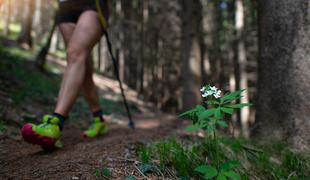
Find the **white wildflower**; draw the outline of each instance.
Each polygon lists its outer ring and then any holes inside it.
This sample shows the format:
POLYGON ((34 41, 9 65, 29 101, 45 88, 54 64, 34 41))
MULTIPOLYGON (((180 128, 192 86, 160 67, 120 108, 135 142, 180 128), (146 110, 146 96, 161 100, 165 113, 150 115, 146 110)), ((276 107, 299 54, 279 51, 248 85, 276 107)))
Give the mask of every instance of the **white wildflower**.
POLYGON ((200 90, 202 94, 202 97, 207 98, 205 97, 212 96, 213 96, 217 99, 221 97, 221 90, 220 90, 214 86, 210 87, 210 86, 207 87, 205 86, 200 89, 200 90))
POLYGON ((214 92, 217 92, 218 89, 214 86, 209 88, 211 89, 210 90, 214 92))
POLYGON ((205 94, 210 95, 214 94, 213 93, 212 91, 206 91, 205 94))
POLYGON ((204 92, 206 89, 206 87, 203 87, 199 90, 202 92, 204 92))
POLYGON ((217 92, 212 95, 217 99, 221 97, 221 90, 218 90, 217 92))
POLYGON ((214 97, 217 99, 221 97, 220 95, 216 94, 214 94, 214 97))
POLYGON ((205 91, 202 95, 202 97, 207 97, 212 95, 214 93, 211 91, 205 91))

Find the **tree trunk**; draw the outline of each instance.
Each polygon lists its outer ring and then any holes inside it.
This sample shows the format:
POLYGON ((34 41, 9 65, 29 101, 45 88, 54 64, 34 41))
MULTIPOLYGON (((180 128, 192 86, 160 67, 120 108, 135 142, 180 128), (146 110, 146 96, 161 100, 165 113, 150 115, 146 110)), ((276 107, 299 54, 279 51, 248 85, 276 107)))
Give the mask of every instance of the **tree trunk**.
POLYGON ((42 33, 42 26, 41 24, 43 23, 41 19, 42 19, 42 1, 40 0, 34 0, 34 10, 33 23, 33 27, 35 34, 36 39, 38 36, 39 38, 40 33, 42 33))
POLYGON ((22 25, 22 29, 21 33, 20 33, 18 38, 18 42, 27 48, 31 48, 32 46, 32 39, 31 35, 32 27, 33 17, 35 6, 35 1, 33 0, 25 0, 25 8, 22 25))
POLYGON ((196 0, 192 1, 182 0, 182 36, 181 57, 181 61, 182 65, 181 69, 182 89, 183 90, 182 95, 182 109, 185 110, 192 108, 201 101, 201 96, 199 90, 201 86, 201 68, 200 64, 201 60, 200 54, 201 56, 199 36, 199 32, 201 29, 201 19, 202 11, 201 13, 202 8, 200 0, 196 0))
POLYGON ((139 73, 139 93, 142 94, 144 93, 144 76, 145 70, 144 72, 145 65, 144 61, 145 61, 144 55, 145 53, 144 49, 145 39, 145 28, 147 24, 149 12, 148 11, 148 0, 141 1, 142 5, 141 6, 141 24, 140 22, 141 29, 141 40, 140 51, 140 55, 141 63, 139 73))
POLYGON ((221 9, 220 7, 221 1, 219 0, 216 0, 212 1, 213 8, 212 10, 213 14, 212 15, 212 36, 211 34, 212 40, 212 45, 210 48, 211 52, 210 53, 211 75, 212 74, 211 78, 211 82, 209 82, 209 83, 219 86, 220 79, 221 65, 221 57, 220 38, 220 34, 222 19, 221 9))
POLYGON ((296 148, 304 150, 310 149, 310 100, 310 95, 309 91, 310 87, 310 27, 310 18, 309 14, 310 2, 303 0, 289 0, 285 1, 265 0, 259 1, 259 46, 260 50, 259 59, 258 84, 258 98, 255 135, 266 140, 273 138, 283 140, 289 139, 296 148))
MULTIPOLYGON (((247 65, 246 52, 244 38, 244 14, 244 7, 243 0, 236 0, 235 3, 236 14, 235 17, 236 39, 235 50, 235 70, 236 84, 236 88, 237 90, 244 89, 248 89, 247 77, 247 73, 246 69, 247 65)), ((238 114, 238 118, 240 119, 241 128, 243 136, 248 137, 249 135, 248 125, 249 121, 249 107, 243 107, 238 114)), ((243 92, 243 98, 240 99, 240 103, 247 103, 249 100, 248 91, 243 92)))
POLYGON ((11 0, 8 1, 4 4, 6 4, 5 9, 5 19, 4 23, 5 21, 4 30, 4 35, 8 36, 10 34, 10 30, 9 26, 11 21, 12 9, 12 4, 11 0))
POLYGON ((123 34, 123 42, 122 42, 124 53, 124 60, 125 58, 124 65, 124 80, 131 88, 135 88, 135 72, 136 68, 134 66, 135 62, 134 64, 135 59, 133 59, 133 46, 132 48, 133 40, 133 24, 131 23, 133 19, 133 14, 134 14, 132 5, 132 1, 122 0, 121 0, 121 4, 123 16, 125 17, 122 21, 122 28, 127 30, 122 32, 123 34))

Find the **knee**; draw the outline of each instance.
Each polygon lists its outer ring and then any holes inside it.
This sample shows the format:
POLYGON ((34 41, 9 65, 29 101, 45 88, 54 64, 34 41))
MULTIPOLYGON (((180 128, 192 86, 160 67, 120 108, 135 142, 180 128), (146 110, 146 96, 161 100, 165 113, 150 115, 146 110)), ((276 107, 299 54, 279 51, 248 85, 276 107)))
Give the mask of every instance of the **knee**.
POLYGON ((80 48, 72 47, 68 47, 67 51, 66 54, 67 52, 67 57, 68 65, 71 65, 75 63, 85 63, 87 59, 88 55, 87 51, 80 48))

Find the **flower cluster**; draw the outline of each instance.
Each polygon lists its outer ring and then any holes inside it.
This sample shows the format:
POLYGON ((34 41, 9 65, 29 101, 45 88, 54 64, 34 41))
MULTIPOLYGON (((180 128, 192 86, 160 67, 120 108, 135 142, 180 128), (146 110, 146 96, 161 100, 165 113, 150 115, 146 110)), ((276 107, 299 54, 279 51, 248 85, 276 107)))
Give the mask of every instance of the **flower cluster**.
POLYGON ((217 99, 221 97, 221 90, 218 90, 214 85, 213 87, 209 86, 205 86, 200 89, 200 90, 202 94, 202 97, 207 98, 205 97, 212 96, 213 96, 217 99))

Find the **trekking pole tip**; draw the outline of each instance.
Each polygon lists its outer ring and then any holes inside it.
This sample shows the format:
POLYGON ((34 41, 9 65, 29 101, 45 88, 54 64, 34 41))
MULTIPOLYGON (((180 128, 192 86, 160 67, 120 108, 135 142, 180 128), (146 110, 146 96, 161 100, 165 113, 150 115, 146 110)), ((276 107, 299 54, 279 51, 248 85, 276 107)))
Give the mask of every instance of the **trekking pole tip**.
POLYGON ((133 121, 130 121, 128 124, 128 125, 131 129, 135 129, 135 125, 133 121))

